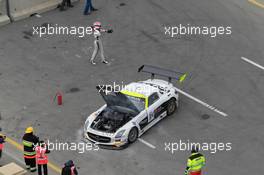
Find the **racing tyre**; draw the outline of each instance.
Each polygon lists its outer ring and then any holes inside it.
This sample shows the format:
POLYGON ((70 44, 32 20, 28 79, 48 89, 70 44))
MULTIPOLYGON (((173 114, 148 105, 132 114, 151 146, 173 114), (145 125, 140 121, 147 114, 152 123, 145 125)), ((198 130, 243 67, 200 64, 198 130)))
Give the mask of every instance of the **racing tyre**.
POLYGON ((171 115, 176 111, 177 107, 176 100, 173 98, 168 101, 167 110, 167 115, 170 116, 171 115))
POLYGON ((135 127, 133 127, 130 131, 128 137, 128 142, 131 143, 135 142, 137 140, 138 136, 138 129, 135 127))

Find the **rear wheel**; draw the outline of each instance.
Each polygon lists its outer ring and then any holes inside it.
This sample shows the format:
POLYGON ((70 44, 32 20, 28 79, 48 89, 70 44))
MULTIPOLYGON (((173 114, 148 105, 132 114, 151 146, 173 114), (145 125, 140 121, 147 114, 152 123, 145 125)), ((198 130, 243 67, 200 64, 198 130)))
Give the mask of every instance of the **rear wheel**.
POLYGON ((168 116, 171 115, 176 111, 177 107, 176 100, 173 98, 168 101, 167 110, 167 114, 168 116))
POLYGON ((128 142, 131 143, 135 142, 137 140, 138 136, 138 129, 135 127, 133 127, 130 131, 128 137, 128 142))

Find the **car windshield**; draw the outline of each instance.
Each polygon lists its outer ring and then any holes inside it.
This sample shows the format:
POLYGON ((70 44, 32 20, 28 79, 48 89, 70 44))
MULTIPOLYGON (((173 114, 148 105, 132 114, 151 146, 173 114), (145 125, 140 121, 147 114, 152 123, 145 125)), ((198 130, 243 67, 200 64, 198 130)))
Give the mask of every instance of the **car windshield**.
POLYGON ((127 95, 126 94, 127 99, 139 110, 137 111, 143 111, 145 108, 145 99, 143 98, 135 97, 127 95))

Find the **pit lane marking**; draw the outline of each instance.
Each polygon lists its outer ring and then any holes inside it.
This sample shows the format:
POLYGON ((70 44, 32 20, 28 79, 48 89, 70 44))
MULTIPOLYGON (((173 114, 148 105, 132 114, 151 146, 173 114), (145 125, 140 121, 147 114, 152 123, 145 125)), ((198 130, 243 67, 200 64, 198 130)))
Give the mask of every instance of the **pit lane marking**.
POLYGON ((201 100, 197 99, 199 98, 194 97, 191 95, 175 87, 178 92, 187 97, 204 106, 207 108, 208 108, 213 111, 225 117, 226 117, 228 116, 229 115, 221 111, 215 107, 210 105, 206 103, 201 100))
POLYGON ((243 57, 240 58, 245 61, 246 61, 246 62, 251 64, 263 70, 264 70, 264 67, 257 63, 252 61, 247 58, 243 57))
POLYGON ((148 142, 140 138, 138 138, 138 142, 139 141, 144 144, 153 149, 156 149, 156 147, 148 142))
POLYGON ((261 3, 255 0, 249 0, 247 1, 261 8, 264 8, 264 4, 261 3))

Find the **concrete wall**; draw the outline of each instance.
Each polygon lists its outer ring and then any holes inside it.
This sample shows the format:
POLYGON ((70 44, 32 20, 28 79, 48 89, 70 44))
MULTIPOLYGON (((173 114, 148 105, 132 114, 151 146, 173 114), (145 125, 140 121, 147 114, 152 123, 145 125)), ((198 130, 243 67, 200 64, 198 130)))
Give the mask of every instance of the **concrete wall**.
POLYGON ((10 21, 9 17, 7 16, 6 5, 6 0, 0 0, 0 26, 3 25, 8 24, 10 21))
MULTIPOLYGON (((11 21, 15 21, 23 19, 28 17, 33 14, 38 13, 42 13, 56 8, 62 1, 63 0, 0 0, 0 26, 8 23, 11 21), (9 2, 9 9, 10 15, 8 18, 7 11, 7 2, 9 2)), ((72 0, 72 2, 75 2, 80 0, 72 0)))
POLYGON ((57 7, 59 3, 61 3, 62 0, 9 0, 10 9, 10 13, 11 19, 15 21, 29 17, 31 14, 38 13, 42 13, 55 8, 57 7))

